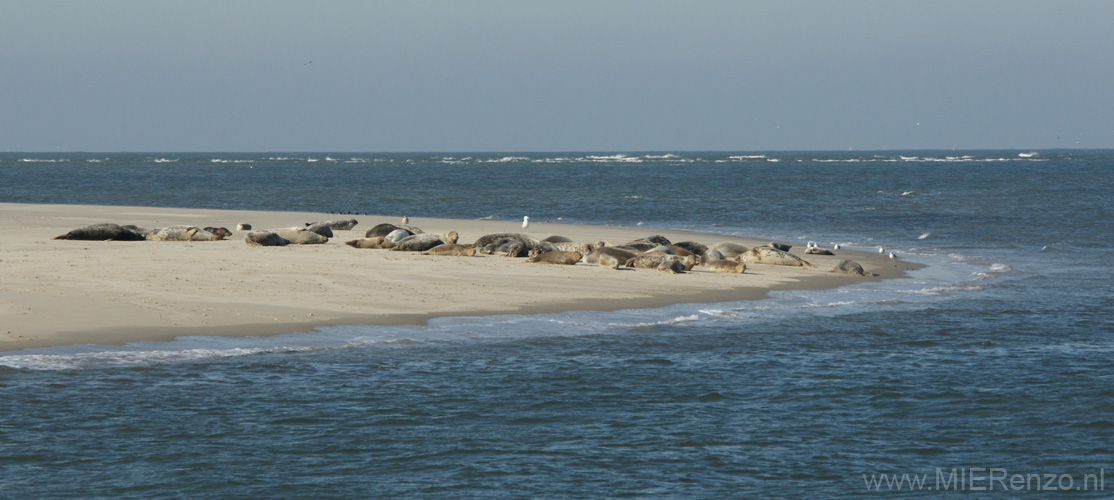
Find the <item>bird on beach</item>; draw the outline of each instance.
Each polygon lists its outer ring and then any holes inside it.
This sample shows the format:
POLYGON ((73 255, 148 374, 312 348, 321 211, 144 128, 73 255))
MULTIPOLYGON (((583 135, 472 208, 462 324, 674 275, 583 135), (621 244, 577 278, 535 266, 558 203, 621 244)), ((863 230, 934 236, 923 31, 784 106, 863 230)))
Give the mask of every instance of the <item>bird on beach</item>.
POLYGON ((835 250, 839 250, 840 249, 840 245, 837 243, 836 242, 833 246, 834 251, 835 250))
POLYGON ((808 241, 806 245, 806 248, 814 248, 818 247, 818 244, 812 241, 808 241))
POLYGON ((409 224, 409 220, 408 216, 404 215, 403 214, 401 221, 402 224, 407 225, 409 224))
POLYGON ((892 260, 893 259, 895 259, 895 256, 893 252, 891 252, 888 254, 888 258, 892 260))
POLYGON ((880 254, 884 254, 885 253, 885 249, 883 247, 879 247, 878 249, 878 253, 880 254))
POLYGON ((523 222, 522 225, 523 231, 528 230, 529 222, 529 216, 524 216, 523 222))

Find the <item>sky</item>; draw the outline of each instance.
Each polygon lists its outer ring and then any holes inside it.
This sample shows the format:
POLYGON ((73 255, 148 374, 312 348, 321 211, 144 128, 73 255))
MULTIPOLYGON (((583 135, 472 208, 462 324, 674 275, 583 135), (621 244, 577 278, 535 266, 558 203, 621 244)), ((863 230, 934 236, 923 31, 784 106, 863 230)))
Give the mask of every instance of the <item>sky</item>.
POLYGON ((704 151, 1112 148, 1114 139, 1114 1, 947 0, 873 1, 433 1, 236 1, 0 0, 0 151, 192 152, 275 151, 363 152, 704 151))

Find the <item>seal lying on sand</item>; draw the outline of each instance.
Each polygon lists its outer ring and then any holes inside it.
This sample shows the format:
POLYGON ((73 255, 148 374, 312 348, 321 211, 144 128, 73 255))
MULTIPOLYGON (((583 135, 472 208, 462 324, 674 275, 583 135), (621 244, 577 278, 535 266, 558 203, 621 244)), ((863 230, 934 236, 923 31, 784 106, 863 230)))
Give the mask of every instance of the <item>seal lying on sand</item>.
POLYGON ((660 245, 648 240, 635 240, 619 245, 622 247, 631 248, 636 250, 639 252, 645 252, 660 245))
POLYGON ((223 239, 223 232, 227 232, 227 229, 223 229, 222 235, 215 234, 207 230, 203 230, 194 226, 178 225, 164 228, 159 228, 148 231, 144 236, 146 240, 151 241, 215 241, 223 239))
POLYGON ((688 271, 685 266, 685 265, 678 261, 666 260, 660 263, 655 269, 661 272, 664 272, 672 274, 680 274, 688 271))
POLYGON ((539 244, 538 240, 525 234, 519 233, 493 233, 481 237, 474 242, 475 248, 483 248, 490 244, 495 243, 501 240, 509 238, 516 240, 524 244, 527 250, 533 249, 539 244))
POLYGON ((386 236, 394 231, 401 229, 411 234, 422 234, 425 232, 418 227, 402 224, 403 225, 398 225, 387 223, 382 223, 374 226, 365 233, 365 237, 386 236))
POLYGON ((204 227, 203 230, 213 234, 218 240, 222 240, 231 236, 232 232, 224 227, 215 228, 213 227, 204 227))
POLYGON ((685 241, 674 243, 669 247, 673 248, 674 252, 679 254, 674 247, 679 247, 684 249, 690 253, 696 255, 703 255, 709 248, 709 247, 700 243, 692 241, 685 241))
POLYGON ((252 230, 252 225, 250 224, 245 223, 241 223, 237 225, 237 231, 242 231, 246 230, 248 231, 252 230))
POLYGON ((566 237, 557 235, 553 235, 546 238, 541 241, 552 243, 566 243, 574 241, 566 237))
MULTIPOLYGON (((353 218, 348 220, 334 220, 319 222, 313 222, 304 224, 308 227, 318 225, 323 225, 334 230, 352 230, 359 222, 353 218)), ((332 237, 330 234, 328 237, 332 237)))
POLYGON ((733 260, 714 260, 705 262, 700 265, 710 271, 720 273, 735 273, 740 274, 745 272, 746 266, 744 262, 733 260))
POLYGON ((396 243, 406 237, 410 236, 412 233, 404 229, 397 229, 392 231, 385 236, 385 238, 393 243, 396 243))
POLYGON ((844 259, 830 272, 859 276, 872 276, 872 274, 864 270, 861 265, 854 261, 849 259, 844 259))
POLYGON ((528 255, 529 251, 527 247, 522 241, 512 238, 504 238, 497 241, 478 248, 480 248, 480 252, 485 254, 508 257, 524 257, 528 255))
POLYGON ((806 249, 805 253, 812 255, 834 255, 833 251, 820 247, 816 246, 814 247, 810 247, 806 249))
POLYGON ((65 234, 51 238, 54 240, 79 240, 102 241, 141 241, 145 239, 142 233, 136 230, 135 226, 127 227, 112 223, 103 223, 99 224, 95 224, 72 230, 65 234))
POLYGON ((415 234, 402 239, 396 243, 390 250, 393 251, 426 251, 438 245, 449 243, 456 243, 458 239, 458 235, 454 230, 444 235, 424 234, 415 234))
POLYGON ((388 249, 394 246, 394 243, 382 237, 373 237, 371 238, 359 238, 345 242, 346 245, 361 249, 388 249))
POLYGON ((328 238, 335 237, 331 227, 326 224, 322 223, 316 223, 307 226, 306 230, 319 234, 328 238))
POLYGON ((745 262, 773 265, 809 267, 814 267, 813 265, 796 256, 783 251, 767 247, 756 247, 742 255, 745 262))
POLYGON ((658 245, 643 252, 643 255, 677 255, 674 251, 667 246, 662 245, 658 245))
POLYGON ((598 254, 598 266, 609 269, 617 270, 619 266, 619 260, 612 256, 607 254, 598 254))
POLYGON ((556 251, 550 251, 529 258, 525 262, 538 263, 556 264, 563 265, 574 265, 582 259, 583 255, 578 252, 556 251))
POLYGON ((768 242, 767 246, 784 252, 788 252, 792 247, 792 245, 773 242, 768 242))
POLYGON ((459 256, 470 257, 475 255, 475 248, 469 245, 464 245, 452 243, 447 243, 436 246, 422 253, 427 255, 444 256, 459 256))
POLYGON ((633 268, 656 269, 664 262, 679 262, 682 266, 682 271, 687 272, 696 264, 696 260, 694 256, 682 257, 671 255, 639 255, 627 260, 624 266, 633 268))
POLYGON ((322 244, 327 242, 329 238, 308 230, 303 227, 292 227, 290 228, 273 229, 269 231, 277 234, 288 241, 292 244, 322 244))
POLYGON ((726 241, 717 243, 709 247, 709 250, 714 250, 718 251, 726 258, 734 258, 745 253, 750 250, 748 247, 734 242, 726 241))
POLYGON ((245 241, 248 246, 285 246, 289 244, 289 241, 275 233, 268 231, 254 231, 248 233, 245 237, 245 241))
POLYGON ((620 263, 624 263, 637 255, 636 253, 615 247, 604 246, 595 249, 588 253, 585 258, 585 263, 592 264, 601 263, 603 255, 606 255, 616 259, 620 263))

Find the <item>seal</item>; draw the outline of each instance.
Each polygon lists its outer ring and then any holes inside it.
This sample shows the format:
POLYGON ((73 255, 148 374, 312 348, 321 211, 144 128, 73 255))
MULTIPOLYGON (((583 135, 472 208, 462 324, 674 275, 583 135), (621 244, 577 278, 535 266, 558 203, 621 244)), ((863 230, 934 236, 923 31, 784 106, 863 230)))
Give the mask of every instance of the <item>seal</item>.
POLYGON ((554 251, 549 251, 529 258, 525 262, 538 263, 542 263, 564 265, 574 265, 580 261, 584 256, 578 252, 554 251))
POLYGON ((361 249, 388 249, 394 246, 394 243, 380 236, 381 237, 363 238, 359 238, 345 242, 346 245, 361 249))
POLYGON ((844 259, 830 272, 859 276, 874 276, 870 273, 865 271, 860 264, 850 259, 844 259))
POLYGON ((652 235, 639 240, 649 241, 657 245, 661 245, 668 246, 672 244, 670 240, 664 236, 658 235, 652 235))
POLYGON ((202 229, 216 236, 216 240, 222 240, 231 236, 232 232, 224 227, 215 228, 213 227, 206 227, 202 229))
POLYGON ((319 234, 325 237, 330 238, 334 237, 332 229, 328 224, 322 223, 314 223, 306 227, 306 230, 319 234))
POLYGON ((397 229, 392 231, 383 237, 392 242, 396 243, 402 239, 413 234, 408 231, 404 229, 397 229))
POLYGON ((660 244, 647 240, 634 240, 619 246, 623 247, 632 248, 640 252, 645 252, 660 245, 660 244))
POLYGON ((541 241, 552 243, 566 243, 574 241, 566 237, 557 235, 553 235, 546 238, 541 241))
POLYGON ((585 258, 585 262, 589 264, 596 264, 601 262, 603 256, 606 255, 616 259, 618 262, 623 263, 637 255, 636 253, 615 247, 603 246, 590 251, 585 258))
POLYGON ((556 245, 552 243, 543 241, 539 241, 534 247, 528 250, 527 257, 533 257, 540 254, 553 251, 559 251, 556 245))
POLYGON ((252 228, 252 224, 241 223, 237 225, 237 231, 246 231, 244 230, 250 231, 252 228))
POLYGON ((673 274, 678 274, 686 272, 687 270, 682 262, 666 260, 661 262, 655 269, 662 272, 673 274))
POLYGON ((713 261, 702 262, 702 266, 713 272, 722 273, 733 273, 740 274, 745 272, 746 266, 744 262, 733 260, 715 260, 713 261))
POLYGON ((145 239, 141 231, 138 231, 135 226, 127 227, 112 223, 103 223, 99 224, 95 224, 72 230, 65 234, 51 238, 54 240, 77 240, 100 241, 142 241, 145 239))
POLYGON ((625 261, 625 266, 633 268, 656 269, 664 262, 677 262, 681 264, 682 268, 682 272, 688 272, 696 263, 695 256, 681 257, 674 255, 639 255, 625 261))
POLYGON ((818 246, 814 246, 806 249, 805 254, 814 255, 834 255, 833 251, 818 246))
POLYGON ((254 231, 248 233, 245 237, 245 241, 248 246, 285 246, 289 244, 289 241, 275 233, 268 231, 254 231))
POLYGON ((784 252, 788 252, 792 247, 792 245, 772 242, 768 242, 767 246, 784 252))
POLYGON ((333 220, 327 221, 306 223, 306 227, 317 225, 322 225, 327 226, 331 229, 336 230, 352 230, 358 223, 358 221, 354 219, 350 219, 346 220, 333 220))
MULTIPOLYGON (((694 241, 684 241, 682 242, 673 243, 672 247, 679 247, 694 255, 703 255, 709 248, 708 246, 694 241)), ((679 254, 675 248, 673 248, 674 252, 679 254)))
POLYGON ((603 268, 617 270, 619 267, 619 260, 611 255, 605 254, 600 254, 598 257, 598 265, 603 268))
POLYGON ((480 252, 485 254, 508 257, 524 257, 528 255, 529 250, 523 242, 517 239, 511 238, 504 238, 484 246, 481 248, 480 252))
POLYGON ((722 252, 714 249, 709 249, 701 256, 703 261, 722 260, 726 259, 722 252))
POLYGON ((644 255, 677 255, 674 251, 667 246, 663 245, 659 245, 643 252, 644 255))
POLYGON ((539 244, 538 240, 525 234, 519 233, 494 233, 482 236, 473 243, 476 248, 483 248, 490 244, 494 243, 507 238, 514 239, 524 244, 528 250, 533 248, 539 244))
POLYGON ((456 243, 458 240, 458 235, 454 230, 444 235, 424 234, 415 234, 404 238, 398 241, 390 250, 393 251, 426 251, 438 245, 449 243, 456 243))
POLYGON ((709 247, 709 250, 717 250, 726 258, 733 258, 745 253, 750 249, 743 245, 733 242, 725 241, 723 242, 717 243, 709 247))
MULTIPOLYGON (((151 241, 194 241, 194 236, 202 230, 194 226, 180 225, 163 228, 158 228, 150 230, 144 235, 146 240, 151 241)), ((209 233, 210 238, 216 238, 209 233)))
POLYGON ((403 224, 404 225, 398 225, 387 223, 382 223, 374 226, 365 233, 365 237, 385 236, 398 229, 402 229, 412 234, 420 234, 425 233, 419 228, 403 224))
POLYGON ((756 247, 742 255, 745 262, 759 263, 770 265, 796 266, 803 267, 814 267, 813 265, 798 257, 787 252, 767 247, 756 247))
POLYGON ((422 253, 426 255, 445 256, 457 256, 470 257, 475 255, 475 248, 470 245, 465 245, 448 243, 436 246, 422 253))
POLYGON ((303 227, 293 227, 287 228, 273 229, 269 231, 277 234, 292 244, 322 244, 327 242, 329 238, 308 230, 303 227))

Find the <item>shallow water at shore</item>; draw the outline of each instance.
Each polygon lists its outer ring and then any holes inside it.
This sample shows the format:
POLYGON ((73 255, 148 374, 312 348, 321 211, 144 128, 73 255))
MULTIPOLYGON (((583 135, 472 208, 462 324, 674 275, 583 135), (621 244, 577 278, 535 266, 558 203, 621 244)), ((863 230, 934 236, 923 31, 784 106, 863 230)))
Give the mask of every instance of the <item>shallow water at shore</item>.
POLYGON ((336 210, 451 217, 543 220, 687 229, 866 248, 882 245, 927 266, 904 279, 825 290, 776 292, 767 300, 621 311, 436 319, 426 326, 328 327, 315 333, 244 339, 200 337, 116 347, 65 347, 0 354, 0 463, 5 491, 21 497, 147 497, 179 495, 257 497, 713 497, 858 498, 868 492, 863 474, 899 473, 935 475, 937 468, 1004 468, 1011 474, 1071 474, 1079 487, 1083 476, 1114 465, 1108 444, 1114 436, 1114 330, 1110 232, 1114 155, 1107 152, 1045 152, 1025 159, 1012 152, 770 153, 583 155, 368 155, 350 164, 341 155, 289 156, 300 160, 260 160, 261 155, 125 155, 127 161, 71 155, 58 162, 63 156, 0 154, 0 201, 67 202, 294 210, 336 210), (61 182, 17 192, 11 181, 52 175, 61 182), (268 171, 270 197, 247 196, 260 186, 243 169, 268 171), (199 186, 185 196, 170 185, 199 186))

